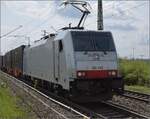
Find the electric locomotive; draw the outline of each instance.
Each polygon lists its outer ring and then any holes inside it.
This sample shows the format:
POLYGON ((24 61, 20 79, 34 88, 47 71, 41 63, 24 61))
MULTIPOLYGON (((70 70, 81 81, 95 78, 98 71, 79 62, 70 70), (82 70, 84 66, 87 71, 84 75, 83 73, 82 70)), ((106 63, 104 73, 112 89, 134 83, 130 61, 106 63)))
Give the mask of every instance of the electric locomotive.
POLYGON ((25 76, 29 76, 36 79, 40 79, 48 82, 50 88, 55 91, 63 93, 68 94, 74 97, 79 98, 79 96, 83 98, 87 97, 89 98, 98 97, 105 98, 111 97, 113 90, 118 91, 123 91, 123 82, 121 78, 119 78, 118 69, 118 63, 117 54, 113 38, 111 32, 103 31, 93 31, 83 30, 69 29, 62 31, 56 35, 49 35, 48 37, 37 44, 30 47, 27 47, 24 49, 23 70, 25 76))

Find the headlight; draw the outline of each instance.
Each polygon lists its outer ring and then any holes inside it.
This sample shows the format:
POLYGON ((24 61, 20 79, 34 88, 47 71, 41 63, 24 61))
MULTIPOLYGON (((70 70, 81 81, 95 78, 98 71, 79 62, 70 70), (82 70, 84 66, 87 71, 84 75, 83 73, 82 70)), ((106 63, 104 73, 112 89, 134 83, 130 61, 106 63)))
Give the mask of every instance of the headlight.
POLYGON ((79 72, 81 71, 77 72, 77 76, 80 77, 84 77, 85 76, 85 72, 79 72))
POLYGON ((110 76, 112 74, 110 70, 108 73, 110 76))
POLYGON ((116 74, 116 72, 114 71, 112 71, 112 75, 115 76, 116 74))
POLYGON ((77 74, 79 77, 83 75, 81 74, 83 73, 79 72, 77 74))
POLYGON ((110 76, 116 76, 117 75, 116 71, 109 71, 108 74, 110 76))

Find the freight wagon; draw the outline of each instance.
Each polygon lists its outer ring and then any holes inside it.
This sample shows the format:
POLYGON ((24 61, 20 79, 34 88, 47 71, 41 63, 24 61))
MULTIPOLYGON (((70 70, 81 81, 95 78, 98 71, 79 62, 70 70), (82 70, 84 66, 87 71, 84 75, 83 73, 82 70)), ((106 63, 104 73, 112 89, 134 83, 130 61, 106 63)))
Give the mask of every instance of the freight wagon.
POLYGON ((3 57, 3 70, 16 77, 22 76, 23 72, 23 54, 25 46, 26 45, 22 45, 22 46, 16 48, 6 53, 3 57))
POLYGON ((12 72, 12 73, 15 77, 19 77, 22 76, 23 72, 23 56, 25 45, 23 45, 11 51, 11 57, 12 55, 11 59, 12 67, 11 66, 12 72))
POLYGON ((2 70, 3 66, 3 56, 0 56, 0 70, 2 70))
POLYGON ((10 51, 6 53, 4 57, 4 62, 5 70, 10 74, 12 74, 12 62, 11 57, 12 59, 11 51, 10 51))

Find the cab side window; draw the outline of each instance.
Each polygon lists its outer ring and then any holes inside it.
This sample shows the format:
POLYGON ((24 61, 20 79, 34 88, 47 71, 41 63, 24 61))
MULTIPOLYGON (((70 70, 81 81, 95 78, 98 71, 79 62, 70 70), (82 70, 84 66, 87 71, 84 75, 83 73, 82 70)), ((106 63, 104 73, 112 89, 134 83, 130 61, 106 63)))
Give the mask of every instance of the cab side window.
POLYGON ((59 52, 62 52, 63 51, 63 47, 62 40, 60 40, 59 43, 59 52))

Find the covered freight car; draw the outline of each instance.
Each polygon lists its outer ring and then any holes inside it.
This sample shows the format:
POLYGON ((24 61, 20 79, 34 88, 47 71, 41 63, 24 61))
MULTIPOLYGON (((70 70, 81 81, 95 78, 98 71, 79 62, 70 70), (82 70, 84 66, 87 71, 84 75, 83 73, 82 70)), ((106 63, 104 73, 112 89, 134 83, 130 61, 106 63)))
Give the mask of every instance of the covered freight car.
POLYGON ((23 71, 23 54, 25 46, 26 45, 22 45, 22 46, 16 48, 6 53, 3 58, 3 67, 4 71, 6 71, 8 73, 17 77, 21 76, 23 71))
POLYGON ((23 46, 18 47, 15 49, 11 51, 11 55, 12 55, 11 59, 12 67, 12 72, 15 77, 18 77, 22 75, 23 69, 23 53, 25 46, 26 45, 21 45, 23 46))
POLYGON ((4 65, 6 72, 9 72, 7 73, 12 74, 12 63, 11 59, 12 55, 10 50, 9 52, 6 53, 4 57, 4 65))
POLYGON ((2 69, 5 73, 7 71, 6 68, 6 53, 3 57, 3 64, 2 69))
POLYGON ((0 70, 2 70, 3 64, 3 56, 0 56, 0 70))

